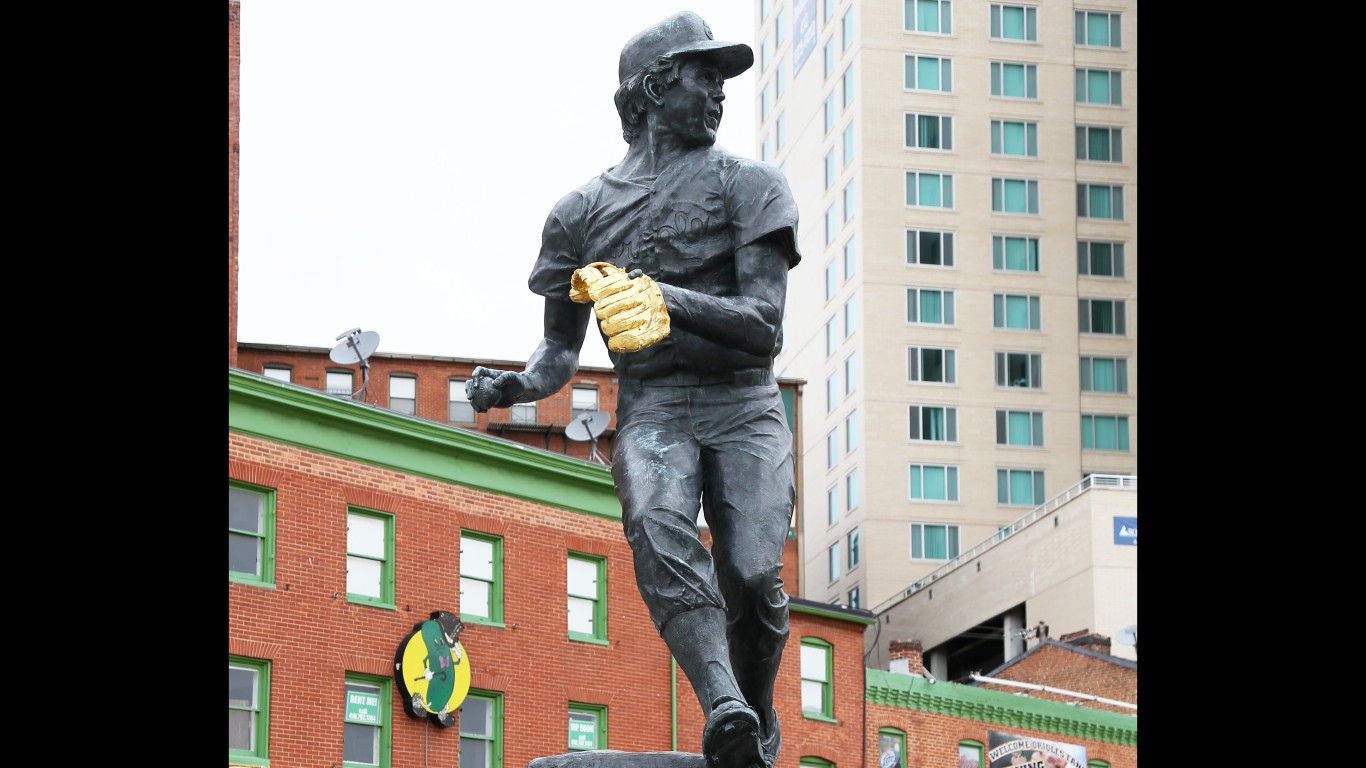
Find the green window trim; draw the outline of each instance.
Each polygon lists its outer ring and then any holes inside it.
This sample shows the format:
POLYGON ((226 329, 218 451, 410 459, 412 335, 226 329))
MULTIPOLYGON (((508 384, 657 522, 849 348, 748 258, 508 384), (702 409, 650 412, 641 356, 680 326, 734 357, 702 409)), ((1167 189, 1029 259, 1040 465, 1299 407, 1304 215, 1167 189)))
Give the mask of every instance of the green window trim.
POLYGON ((818 757, 810 756, 800 757, 799 764, 802 768, 835 768, 835 764, 827 760, 818 757))
POLYGON ((576 592, 571 578, 567 586, 569 625, 568 635, 571 640, 607 645, 607 611, 606 558, 574 552, 570 552, 567 561, 567 570, 573 568, 573 562, 592 564, 596 571, 593 595, 582 589, 576 592), (575 631, 574 626, 574 607, 576 599, 581 609, 584 602, 592 602, 591 632, 575 631))
POLYGON ((373 727, 378 728, 378 747, 377 762, 359 762, 346 759, 345 736, 343 742, 343 758, 342 765, 347 768, 389 768, 391 756, 392 742, 392 678, 347 672, 345 678, 343 713, 344 733, 348 731, 357 732, 352 726, 363 728, 373 727), (350 712, 349 699, 352 686, 364 686, 378 689, 378 723, 372 726, 356 722, 347 722, 345 718, 350 712))
POLYGON ((595 725, 592 745, 581 742, 576 742, 575 735, 572 729, 567 735, 567 747, 569 751, 599 750, 608 749, 607 742, 608 733, 607 714, 607 707, 603 705, 595 705, 571 701, 568 707, 569 723, 574 723, 574 715, 590 716, 594 719, 595 725))
POLYGON ((877 763, 880 768, 906 768, 906 733, 900 729, 889 727, 880 727, 878 731, 878 752, 877 763), (896 755, 894 761, 888 762, 886 756, 888 752, 892 752, 896 755))
POLYGON ((463 768, 502 768, 504 755, 503 732, 504 706, 503 693, 477 689, 470 689, 459 711, 459 726, 461 745, 461 758, 458 764, 463 768), (472 729, 473 717, 466 717, 465 708, 476 701, 488 706, 490 733, 483 733, 472 729), (473 760, 466 762, 465 743, 467 739, 481 741, 487 744, 487 765, 476 764, 473 760))
POLYGON ((819 638, 807 637, 801 640, 801 660, 802 714, 804 718, 835 722, 833 715, 833 645, 819 638), (808 701, 815 697, 810 694, 817 692, 817 687, 820 700, 820 709, 808 708, 808 701), (811 665, 821 665, 822 669, 813 669, 811 665), (823 660, 818 662, 818 654, 823 660))
POLYGON ((230 672, 234 669, 250 671, 255 674, 254 692, 255 702, 234 705, 232 697, 232 681, 230 676, 230 692, 229 707, 230 715, 237 710, 254 713, 249 716, 255 742, 250 749, 236 749, 230 744, 228 757, 229 763, 238 765, 269 766, 270 661, 230 655, 228 659, 230 672))
POLYGON ((986 768, 986 763, 984 762, 985 752, 985 745, 981 742, 970 739, 963 739, 958 742, 960 764, 962 764, 962 759, 965 750, 970 750, 975 753, 976 765, 980 768, 986 768))
POLYGON ((504 564, 503 537, 462 529, 460 566, 461 574, 460 599, 461 622, 503 627, 503 582, 504 564), (483 589, 486 595, 487 615, 467 612, 466 589, 483 589), (467 542, 473 544, 472 550, 488 545, 489 551, 487 572, 482 567, 482 563, 467 561, 467 542))
POLYGON ((275 563, 275 519, 276 495, 274 489, 229 480, 230 497, 229 512, 230 567, 228 574, 229 581, 274 589, 275 563), (257 539, 257 567, 253 573, 233 569, 234 540, 240 545, 249 543, 251 539, 257 539), (249 501, 253 496, 259 497, 260 508, 259 517, 259 530, 254 531, 241 525, 247 521, 241 514, 245 509, 244 503, 249 501), (238 506, 234 510, 234 500, 238 506))
POLYGON ((347 514, 348 539, 347 544, 347 569, 348 573, 347 600, 349 602, 396 610, 395 595, 395 519, 393 515, 354 507, 348 507, 347 514), (383 556, 374 551, 353 551, 350 533, 353 523, 362 520, 375 520, 383 523, 383 556), (379 563, 379 596, 351 592, 350 571, 353 565, 359 565, 366 562, 379 563))

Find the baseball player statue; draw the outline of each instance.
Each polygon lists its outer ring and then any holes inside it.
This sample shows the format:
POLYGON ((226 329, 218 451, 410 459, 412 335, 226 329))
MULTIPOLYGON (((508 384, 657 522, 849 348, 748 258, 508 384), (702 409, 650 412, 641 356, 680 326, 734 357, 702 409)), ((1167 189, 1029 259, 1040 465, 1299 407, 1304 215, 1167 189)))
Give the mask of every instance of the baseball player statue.
POLYGON ((725 98, 722 83, 751 67, 754 53, 746 44, 717 41, 698 14, 681 11, 629 39, 621 53, 615 101, 628 147, 622 161, 563 197, 548 215, 528 287, 545 298, 544 337, 521 372, 476 368, 466 390, 478 412, 541 399, 558 392, 575 373, 591 315, 595 317, 620 381, 612 469, 639 590, 664 641, 691 682, 706 720, 701 753, 712 768, 772 768, 782 742, 772 689, 790 628, 780 560, 795 502, 792 438, 772 365, 781 346, 788 271, 798 263, 796 205, 784 176, 773 166, 738 157, 714 145, 725 98), (699 539, 699 504, 713 537, 710 552, 699 539))

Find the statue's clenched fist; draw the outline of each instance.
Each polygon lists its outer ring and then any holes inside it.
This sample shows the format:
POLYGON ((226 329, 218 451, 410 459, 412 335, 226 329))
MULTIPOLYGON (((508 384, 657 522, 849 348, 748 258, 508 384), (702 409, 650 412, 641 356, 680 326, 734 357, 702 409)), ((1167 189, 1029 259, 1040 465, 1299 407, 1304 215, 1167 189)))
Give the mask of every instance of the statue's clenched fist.
POLYGON ((506 408, 515 403, 517 398, 525 391, 526 387, 521 374, 510 371, 491 369, 478 365, 465 385, 466 394, 474 409, 481 413, 486 412, 492 408, 506 408))

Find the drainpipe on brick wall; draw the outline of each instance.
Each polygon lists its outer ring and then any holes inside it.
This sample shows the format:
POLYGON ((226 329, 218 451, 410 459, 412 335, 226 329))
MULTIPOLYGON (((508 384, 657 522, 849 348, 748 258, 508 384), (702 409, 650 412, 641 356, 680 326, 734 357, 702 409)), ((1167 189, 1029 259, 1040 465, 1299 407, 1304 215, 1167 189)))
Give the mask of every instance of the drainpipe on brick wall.
POLYGON ((1105 704, 1137 710, 1137 705, 1104 698, 1088 694, 1049 687, 1041 685, 983 676, 973 672, 969 677, 974 681, 1002 685, 1052 693, 1082 699, 1094 701, 1105 704))

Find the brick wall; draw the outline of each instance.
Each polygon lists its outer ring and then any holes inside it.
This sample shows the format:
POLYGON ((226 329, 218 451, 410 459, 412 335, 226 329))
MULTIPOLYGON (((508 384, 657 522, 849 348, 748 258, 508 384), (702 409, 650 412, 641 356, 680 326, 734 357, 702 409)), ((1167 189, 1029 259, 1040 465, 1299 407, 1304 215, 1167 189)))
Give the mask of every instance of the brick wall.
MULTIPOLYGON (((1137 670, 1124 660, 1107 660, 1076 651, 1064 645, 1050 642, 1037 647, 1014 663, 991 675, 996 678, 1023 682, 1093 695, 1103 698, 1137 705, 1137 670)), ((1078 697, 1046 691, 1029 690, 1027 695, 1041 699, 1066 702, 1078 701, 1078 697)), ((1086 701, 1085 706, 1127 714, 1136 714, 1134 709, 1106 704, 1102 702, 1086 701)), ((1013 693, 1020 692, 1019 688, 983 683, 980 687, 1013 693)))

